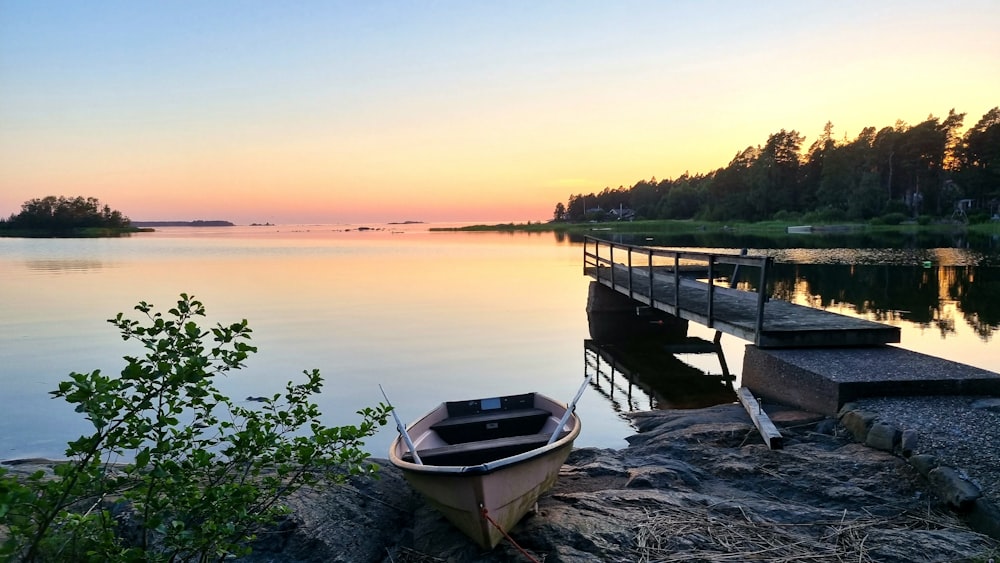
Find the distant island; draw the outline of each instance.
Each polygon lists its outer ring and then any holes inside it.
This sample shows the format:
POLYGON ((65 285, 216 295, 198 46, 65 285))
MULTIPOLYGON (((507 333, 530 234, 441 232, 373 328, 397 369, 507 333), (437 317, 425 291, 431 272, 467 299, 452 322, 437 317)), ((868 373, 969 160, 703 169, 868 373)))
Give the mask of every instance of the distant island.
POLYGON ((138 227, 229 227, 236 225, 230 221, 218 220, 195 220, 193 221, 132 221, 131 225, 138 227))
POLYGON ((124 214, 101 203, 96 197, 85 197, 47 196, 29 200, 22 204, 21 211, 6 218, 0 218, 0 236, 9 237, 61 238, 78 237, 110 237, 125 236, 145 229, 132 223, 124 214))
POLYGON ((421 221, 407 220, 408 221, 396 222, 390 222, 387 224, 392 225, 402 225, 419 224, 423 224, 424 222, 425 221, 421 221))

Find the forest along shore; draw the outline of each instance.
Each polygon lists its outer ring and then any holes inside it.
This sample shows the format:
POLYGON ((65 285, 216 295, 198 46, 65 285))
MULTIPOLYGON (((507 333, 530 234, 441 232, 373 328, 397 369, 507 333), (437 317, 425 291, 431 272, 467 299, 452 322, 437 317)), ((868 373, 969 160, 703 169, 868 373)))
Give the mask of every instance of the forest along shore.
MULTIPOLYGON (((809 560, 902 562, 919 561, 984 561, 1000 557, 1000 542, 969 525, 968 514, 954 508, 933 482, 903 456, 857 442, 854 431, 835 419, 765 404, 765 408, 782 433, 784 449, 769 451, 741 405, 723 405, 702 409, 639 412, 630 415, 639 431, 624 449, 578 448, 571 453, 554 488, 540 499, 538 513, 530 514, 509 533, 533 558, 546 563, 613 560, 646 561, 809 560)), ((377 562, 468 561, 491 562, 528 560, 507 540, 490 552, 483 552, 424 502, 389 463, 380 459, 380 479, 354 478, 347 485, 302 489, 288 501, 293 513, 270 534, 263 534, 244 562, 368 561, 377 562)), ((35 460, 7 468, 27 473, 52 462, 35 460)), ((1000 464, 995 460, 980 460, 996 469, 1000 464)), ((911 408, 930 408, 926 401, 911 408)))

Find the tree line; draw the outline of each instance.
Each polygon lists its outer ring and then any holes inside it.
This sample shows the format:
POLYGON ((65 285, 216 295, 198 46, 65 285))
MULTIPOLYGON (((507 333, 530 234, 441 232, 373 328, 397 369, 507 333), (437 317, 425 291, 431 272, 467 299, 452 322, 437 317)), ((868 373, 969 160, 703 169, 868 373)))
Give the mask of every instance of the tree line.
POLYGON ((727 166, 705 174, 684 174, 674 180, 640 180, 630 187, 606 188, 599 193, 571 194, 566 203, 557 203, 552 219, 559 221, 605 220, 625 215, 617 211, 628 208, 630 217, 641 219, 693 219, 719 221, 804 220, 814 221, 867 220, 878 218, 958 218, 977 222, 1000 212, 1000 107, 989 110, 973 127, 960 134, 966 114, 951 110, 943 120, 932 115, 913 127, 899 120, 894 126, 864 128, 855 139, 834 140, 833 124, 828 121, 820 137, 803 152, 804 135, 783 129, 770 135, 763 146, 751 146, 737 153, 727 166))
POLYGON ((80 196, 69 198, 62 196, 49 196, 32 199, 22 204, 20 213, 12 214, 8 219, 0 219, 0 230, 17 230, 58 232, 92 228, 124 229, 131 226, 130 219, 120 212, 100 203, 97 198, 80 196))

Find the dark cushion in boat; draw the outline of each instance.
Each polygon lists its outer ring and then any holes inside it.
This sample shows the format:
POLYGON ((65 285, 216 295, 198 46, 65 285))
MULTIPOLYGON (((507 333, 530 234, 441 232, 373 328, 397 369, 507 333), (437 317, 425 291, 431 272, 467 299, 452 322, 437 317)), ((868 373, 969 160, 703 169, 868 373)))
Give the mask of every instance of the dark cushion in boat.
POLYGON ((538 433, 551 415, 547 410, 533 408, 526 408, 514 410, 501 410, 465 416, 453 416, 445 419, 431 426, 432 430, 436 431, 442 439, 450 444, 455 444, 499 438, 505 438, 538 433))
POLYGON ((500 409, 504 411, 534 408, 534 393, 525 393, 527 394, 514 395, 480 399, 446 402, 446 408, 449 417, 467 416, 495 412, 500 409))
MULTIPOLYGON (((523 453, 546 445, 551 436, 548 432, 527 435, 492 439, 433 448, 418 451, 422 462, 427 465, 473 466, 523 453)), ((412 454, 408 453, 401 457, 406 461, 413 462, 412 454)))

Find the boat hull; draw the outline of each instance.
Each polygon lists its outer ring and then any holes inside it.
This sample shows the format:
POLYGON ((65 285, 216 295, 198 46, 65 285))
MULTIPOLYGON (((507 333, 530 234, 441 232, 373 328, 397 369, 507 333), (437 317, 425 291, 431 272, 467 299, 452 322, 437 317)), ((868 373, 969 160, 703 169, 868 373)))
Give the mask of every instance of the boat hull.
POLYGON ((559 470, 573 448, 571 443, 550 452, 544 457, 517 464, 492 473, 439 475, 414 471, 404 471, 404 476, 414 489, 421 493, 429 503, 456 527, 484 548, 493 548, 504 538, 501 530, 510 530, 532 509, 540 496, 554 485, 558 477, 559 470), (488 522, 487 515, 498 525, 488 522))
MULTIPOLYGON (((492 549, 504 538, 504 532, 512 529, 535 505, 539 497, 553 486, 580 430, 580 419, 572 413, 556 441, 519 454, 470 466, 440 465, 422 465, 403 459, 409 450, 401 438, 397 438, 390 448, 390 461, 403 472, 405 479, 436 509, 457 528, 483 548, 492 549)), ((447 417, 443 404, 410 426, 408 432, 414 440, 418 453, 422 450, 421 443, 435 445, 437 439, 430 427, 447 417)), ((549 411, 550 415, 542 431, 555 432, 566 409, 566 405, 535 393, 535 406, 549 411)))

